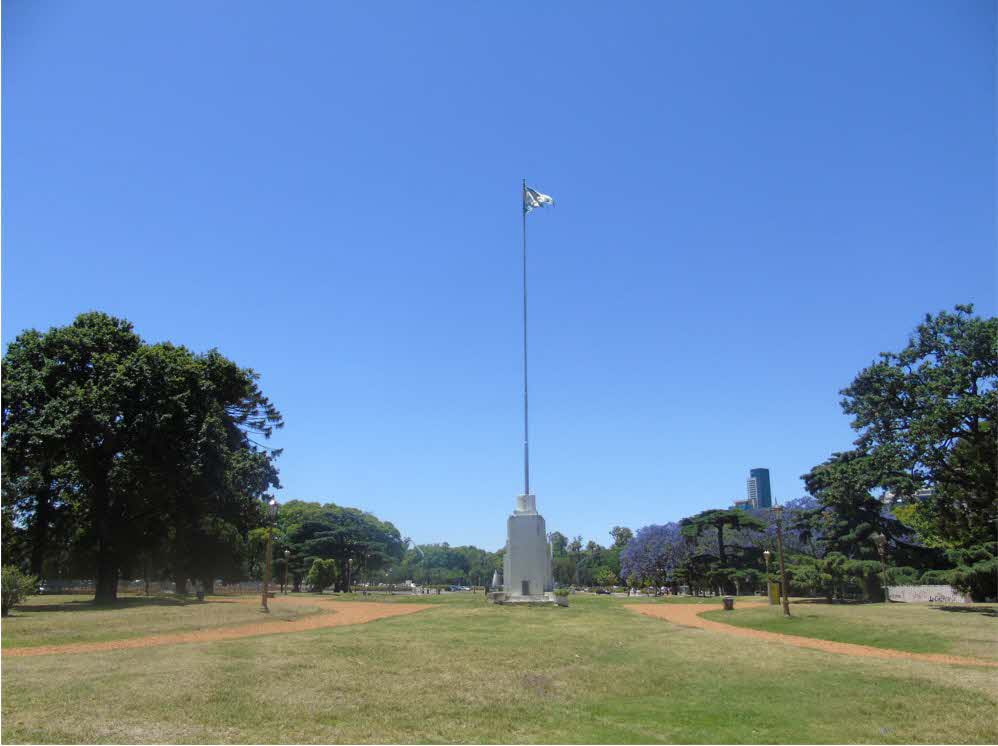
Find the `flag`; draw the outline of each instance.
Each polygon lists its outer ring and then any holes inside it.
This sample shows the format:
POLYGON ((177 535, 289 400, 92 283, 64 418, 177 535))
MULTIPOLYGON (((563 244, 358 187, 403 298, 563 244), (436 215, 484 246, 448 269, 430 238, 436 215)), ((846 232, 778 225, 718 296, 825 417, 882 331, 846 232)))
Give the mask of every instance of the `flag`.
POLYGON ((552 197, 548 195, 540 193, 530 187, 524 186, 523 199, 523 208, 525 213, 529 213, 532 209, 542 207, 546 205, 554 205, 554 201, 552 197))

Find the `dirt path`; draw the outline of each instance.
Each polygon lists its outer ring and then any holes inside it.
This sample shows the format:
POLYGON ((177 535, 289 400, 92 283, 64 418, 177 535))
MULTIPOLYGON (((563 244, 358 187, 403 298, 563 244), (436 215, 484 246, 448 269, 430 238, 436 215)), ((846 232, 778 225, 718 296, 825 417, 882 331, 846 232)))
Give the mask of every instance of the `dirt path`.
MULTIPOLYGON (((630 609, 647 616, 664 619, 679 625, 710 630, 743 637, 779 642, 796 646, 852 656, 915 660, 950 664, 998 667, 998 662, 966 657, 938 654, 919 653, 784 634, 739 627, 711 620, 703 619, 700 615, 709 611, 718 610, 718 606, 698 604, 648 604, 644 605, 628 605, 630 609)), ((764 603, 742 603, 738 608, 752 608, 768 605, 764 603)))
MULTIPOLYGON (((297 605, 321 606, 322 610, 316 614, 292 621, 274 620, 207 629, 189 632, 155 635, 121 640, 3 649, 2 658, 81 653, 139 648, 186 643, 223 641, 255 636, 292 633, 345 625, 361 624, 385 618, 414 613, 430 607, 424 604, 394 604, 370 602, 327 602, 320 599, 287 597, 270 600, 275 607, 297 605)), ((259 603, 255 598, 246 603, 259 603)))

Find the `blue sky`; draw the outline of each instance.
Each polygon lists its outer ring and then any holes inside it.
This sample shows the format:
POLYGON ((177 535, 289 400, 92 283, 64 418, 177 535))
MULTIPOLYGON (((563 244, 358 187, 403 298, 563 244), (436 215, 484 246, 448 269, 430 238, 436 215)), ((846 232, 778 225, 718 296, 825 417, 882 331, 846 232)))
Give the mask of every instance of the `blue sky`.
POLYGON ((66 324, 79 312, 96 308, 130 319, 145 339, 219 350, 262 375, 262 385, 285 415, 280 499, 323 499, 371 510, 417 540, 499 547, 521 482, 520 179, 555 197, 558 205, 530 215, 532 486, 550 528, 607 542, 610 527, 665 522, 741 498, 750 467, 768 466, 777 499, 801 495, 800 474, 853 440, 836 392, 882 350, 898 349, 924 313, 971 301, 988 316, 995 313, 995 4, 989 2, 621 3, 135 3, 6 1, 3 5, 3 341, 28 328, 66 324))

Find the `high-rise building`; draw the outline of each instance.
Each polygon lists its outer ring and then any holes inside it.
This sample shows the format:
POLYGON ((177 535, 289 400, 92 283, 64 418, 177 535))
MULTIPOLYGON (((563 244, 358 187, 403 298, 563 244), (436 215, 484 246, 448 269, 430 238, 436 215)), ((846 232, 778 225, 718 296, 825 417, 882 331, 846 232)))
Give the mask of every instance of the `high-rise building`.
POLYGON ((747 500, 756 508, 772 508, 772 502, 769 470, 765 468, 754 468, 750 470, 750 476, 747 482, 747 500))

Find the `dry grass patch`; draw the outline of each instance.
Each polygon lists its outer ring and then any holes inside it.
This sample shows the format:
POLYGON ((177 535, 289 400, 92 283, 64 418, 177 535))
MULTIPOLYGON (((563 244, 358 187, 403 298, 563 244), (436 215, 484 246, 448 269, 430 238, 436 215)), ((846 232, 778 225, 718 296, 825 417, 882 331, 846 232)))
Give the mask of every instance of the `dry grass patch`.
POLYGON ((355 626, 223 642, 73 656, 4 661, 2 737, 5 742, 428 743, 771 742, 820 743, 992 743, 997 741, 995 676, 920 663, 854 659, 679 627, 632 613, 617 600, 602 598, 573 599, 569 609, 491 607, 469 595, 442 600, 421 613, 355 626))

